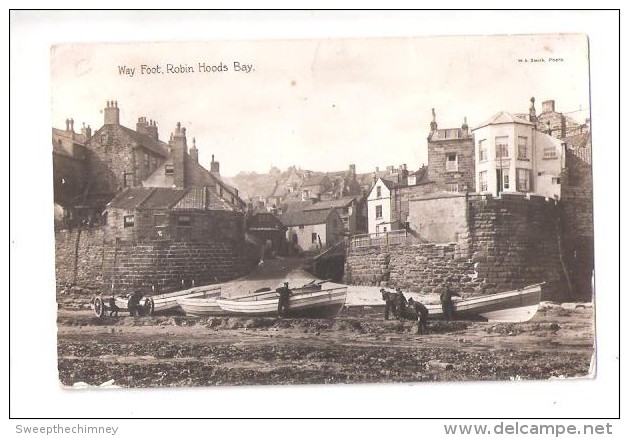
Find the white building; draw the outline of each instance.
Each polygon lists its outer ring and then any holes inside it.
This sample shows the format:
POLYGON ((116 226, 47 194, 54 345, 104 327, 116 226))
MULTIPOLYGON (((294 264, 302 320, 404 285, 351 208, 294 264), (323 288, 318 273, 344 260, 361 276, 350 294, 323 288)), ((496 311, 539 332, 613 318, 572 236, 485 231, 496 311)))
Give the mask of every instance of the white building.
POLYGON ((343 239, 344 229, 342 220, 336 209, 332 208, 333 209, 306 211, 299 209, 281 214, 279 218, 283 225, 287 227, 286 236, 288 242, 295 247, 299 247, 303 251, 316 251, 331 246, 343 239))
POLYGON ((478 193, 488 193, 498 197, 501 192, 514 192, 529 193, 557 199, 560 197, 560 178, 563 165, 563 149, 561 141, 548 135, 536 130, 534 124, 506 112, 500 112, 474 128, 476 163, 476 185, 478 193))
POLYGON ((393 199, 395 183, 378 177, 367 198, 368 226, 368 234, 378 234, 387 232, 393 230, 392 216, 392 212, 394 204, 393 199))

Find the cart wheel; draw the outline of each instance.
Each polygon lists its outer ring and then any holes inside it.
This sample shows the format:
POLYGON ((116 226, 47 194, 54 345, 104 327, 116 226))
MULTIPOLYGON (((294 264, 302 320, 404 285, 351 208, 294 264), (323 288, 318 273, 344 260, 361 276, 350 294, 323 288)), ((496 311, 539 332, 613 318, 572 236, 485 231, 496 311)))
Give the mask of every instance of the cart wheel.
POLYGON ((147 316, 153 316, 154 312, 154 302, 152 297, 147 297, 144 306, 144 310, 147 316))
POLYGON ((95 297, 94 300, 94 304, 93 306, 95 315, 98 317, 102 317, 104 314, 104 305, 101 298, 99 297, 95 297))

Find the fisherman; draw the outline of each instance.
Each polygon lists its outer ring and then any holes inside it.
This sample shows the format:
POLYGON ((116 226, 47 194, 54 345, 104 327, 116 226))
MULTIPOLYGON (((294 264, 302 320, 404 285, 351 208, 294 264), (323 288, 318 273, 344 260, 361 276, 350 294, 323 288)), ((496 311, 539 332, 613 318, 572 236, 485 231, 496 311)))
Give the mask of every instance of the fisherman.
POLYGON ((140 304, 139 304, 143 297, 142 293, 138 291, 134 291, 129 295, 128 304, 128 308, 131 316, 140 316, 141 308, 140 304))
POLYGON ((289 288, 289 283, 284 281, 284 286, 276 289, 276 291, 279 295, 278 304, 278 317, 282 318, 284 316, 285 310, 288 306, 289 302, 289 299, 293 292, 289 288))
POLYGON ((114 297, 113 293, 109 299, 109 308, 110 310, 109 315, 110 317, 116 315, 114 316, 118 317, 118 311, 120 310, 115 301, 115 295, 114 297))
POLYGON ((382 300, 385 301, 385 320, 389 320, 389 314, 392 313, 394 317, 397 317, 396 304, 396 300, 397 294, 387 291, 383 288, 381 288, 380 291, 382 295, 382 300))
POLYGON ((403 294, 401 288, 397 286, 396 291, 397 295, 396 299, 396 303, 397 315, 400 320, 404 320, 405 309, 406 311, 407 300, 403 294))
POLYGON ((427 321, 429 312, 427 308, 420 302, 415 300, 411 297, 408 301, 408 305, 414 313, 417 319, 418 323, 417 334, 423 334, 427 326, 427 321))
POLYGON ((457 293, 452 291, 450 287, 449 283, 446 283, 443 291, 440 296, 441 305, 444 318, 449 321, 453 319, 453 311, 454 311, 452 299, 453 296, 461 296, 457 293))

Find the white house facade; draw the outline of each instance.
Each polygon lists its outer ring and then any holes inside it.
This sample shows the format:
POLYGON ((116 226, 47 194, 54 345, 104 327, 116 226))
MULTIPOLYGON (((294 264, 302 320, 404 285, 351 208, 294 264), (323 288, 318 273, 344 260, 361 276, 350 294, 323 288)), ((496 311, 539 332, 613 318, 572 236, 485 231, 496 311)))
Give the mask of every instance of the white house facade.
POLYGON ((368 220, 368 234, 379 234, 392 230, 392 221, 391 194, 394 184, 390 181, 378 178, 371 190, 367 198, 368 220))
POLYGON ((498 197, 502 192, 517 193, 529 193, 559 199, 561 192, 560 177, 563 164, 563 149, 561 141, 537 130, 532 123, 506 112, 500 112, 474 129, 476 162, 476 185, 478 193, 487 193, 498 197))

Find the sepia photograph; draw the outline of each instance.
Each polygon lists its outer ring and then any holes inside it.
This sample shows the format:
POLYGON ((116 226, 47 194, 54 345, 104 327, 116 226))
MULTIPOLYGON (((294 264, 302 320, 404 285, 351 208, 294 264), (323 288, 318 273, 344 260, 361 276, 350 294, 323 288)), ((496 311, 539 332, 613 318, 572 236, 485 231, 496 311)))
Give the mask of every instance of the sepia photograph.
POLYGON ((534 35, 109 44, 61 44, 51 47, 52 147, 59 382, 65 387, 155 387, 536 380, 595 377, 596 367, 594 324, 594 251, 588 37, 581 34, 534 35))
POLYGON ((260 436, 381 436, 398 432, 426 435, 611 435, 620 433, 620 227, 619 66, 618 15, 615 11, 537 10, 264 11, 258 10, 14 10, 10 11, 9 254, 9 431, 15 434, 153 436, 244 434, 260 436))

